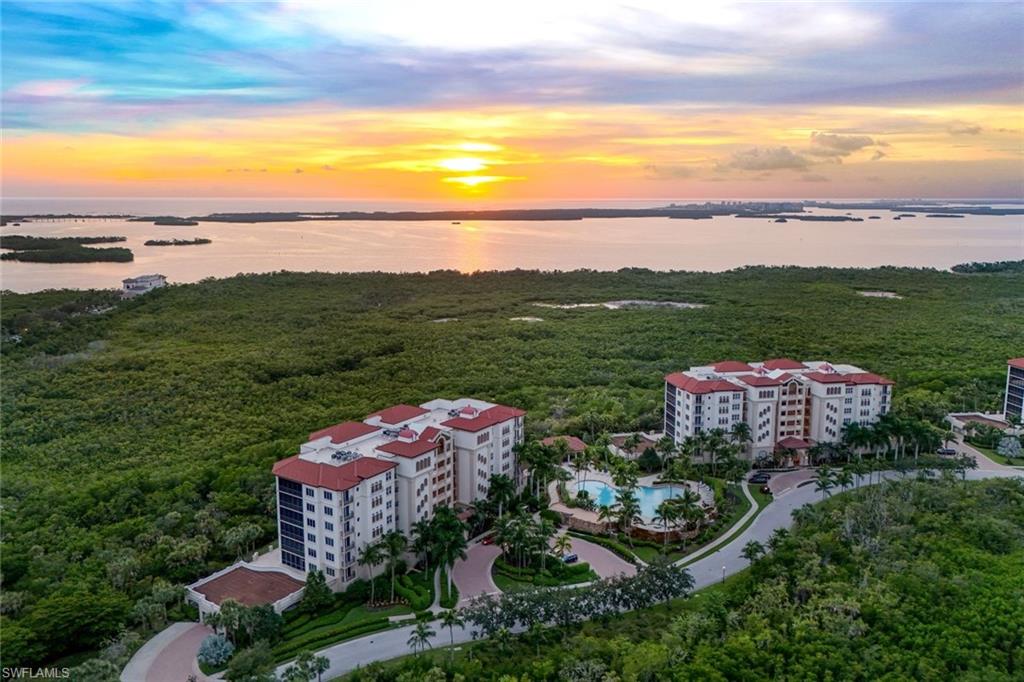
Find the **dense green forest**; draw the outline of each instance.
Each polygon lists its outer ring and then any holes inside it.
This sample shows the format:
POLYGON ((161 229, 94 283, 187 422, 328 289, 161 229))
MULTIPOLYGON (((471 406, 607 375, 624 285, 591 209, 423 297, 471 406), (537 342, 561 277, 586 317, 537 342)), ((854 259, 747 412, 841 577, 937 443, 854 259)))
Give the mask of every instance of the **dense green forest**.
POLYGON ((127 262, 134 260, 131 250, 123 247, 101 248, 93 248, 85 245, 127 241, 124 236, 76 237, 42 237, 18 235, 0 235, 0 248, 12 250, 0 255, 0 259, 34 262, 63 263, 100 262, 104 261, 127 262))
POLYGON ((863 488, 797 511, 793 531, 775 531, 768 555, 755 559, 750 570, 687 600, 569 627, 534 628, 520 636, 503 635, 462 649, 456 658, 444 652, 369 667, 345 677, 353 682, 479 680, 514 682, 618 680, 908 680, 1009 681, 1024 678, 1024 485, 1020 479, 960 483, 954 476, 925 482, 908 480, 863 488))
POLYGON ((747 268, 725 273, 657 273, 645 270, 558 273, 296 274, 245 276, 166 288, 111 306, 112 292, 49 292, 3 296, 3 541, 2 664, 46 661, 103 645, 124 624, 145 623, 168 583, 185 583, 238 557, 232 529, 257 523, 264 542, 273 539, 271 462, 293 452, 309 431, 392 404, 471 394, 528 409, 528 429, 535 435, 564 431, 591 438, 602 431, 659 428, 663 374, 694 364, 782 356, 852 362, 897 380, 896 401, 908 405, 994 408, 1004 384, 1006 358, 1020 356, 1024 315, 1024 277, 1019 273, 958 274, 906 269, 844 270, 785 268, 747 268), (707 308, 552 309, 533 306, 533 302, 572 303, 641 299, 705 303, 707 308), (857 290, 892 290, 901 300, 862 297, 857 290), (516 317, 542 317, 542 323, 511 320, 516 317))

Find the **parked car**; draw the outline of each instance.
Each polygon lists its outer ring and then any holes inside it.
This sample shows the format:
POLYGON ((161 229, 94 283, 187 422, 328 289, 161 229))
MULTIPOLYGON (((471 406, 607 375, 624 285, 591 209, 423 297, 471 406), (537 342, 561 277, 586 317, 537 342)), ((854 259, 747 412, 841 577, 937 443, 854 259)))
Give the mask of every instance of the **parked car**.
POLYGON ((763 472, 759 472, 750 477, 749 482, 755 484, 763 484, 768 482, 771 477, 769 473, 763 472))
POLYGON ((957 450, 950 448, 940 448, 936 451, 939 456, 953 456, 957 454, 957 450))
POLYGON ((563 556, 562 561, 566 564, 571 564, 577 562, 578 558, 577 554, 567 554, 563 556))

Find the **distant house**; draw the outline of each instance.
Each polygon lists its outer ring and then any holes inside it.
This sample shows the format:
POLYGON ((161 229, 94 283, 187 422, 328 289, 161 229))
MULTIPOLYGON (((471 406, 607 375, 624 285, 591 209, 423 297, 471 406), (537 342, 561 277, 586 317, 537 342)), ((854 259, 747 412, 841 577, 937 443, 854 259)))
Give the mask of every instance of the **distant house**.
POLYGON ((587 446, 586 443, 576 436, 559 435, 545 438, 541 441, 542 445, 551 447, 555 445, 560 441, 564 441, 570 455, 576 454, 585 450, 587 446))
POLYGON ((167 285, 166 276, 159 274, 151 274, 122 280, 122 298, 129 298, 146 293, 154 289, 163 287, 167 285))

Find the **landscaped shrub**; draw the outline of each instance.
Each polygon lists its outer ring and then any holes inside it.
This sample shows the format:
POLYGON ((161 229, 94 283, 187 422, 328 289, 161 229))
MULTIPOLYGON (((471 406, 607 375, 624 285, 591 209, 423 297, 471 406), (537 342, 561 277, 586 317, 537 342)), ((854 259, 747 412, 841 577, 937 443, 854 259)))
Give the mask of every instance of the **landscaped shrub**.
POLYGON ((637 561, 636 556, 624 545, 610 538, 575 531, 571 531, 570 535, 574 536, 601 546, 606 548, 625 560, 636 565, 637 561))
POLYGON ((542 519, 547 520, 554 524, 556 527, 561 525, 562 519, 560 514, 550 509, 544 509, 538 514, 542 519))
POLYGON ((323 645, 365 634, 389 627, 390 623, 386 617, 382 617, 374 619, 345 625, 326 628, 319 628, 302 636, 291 638, 275 647, 273 652, 277 660, 286 660, 304 649, 314 649, 323 645))
POLYGON ((214 634, 206 637, 201 644, 197 656, 199 661, 208 665, 218 667, 225 665, 233 654, 235 649, 234 645, 223 636, 214 634))

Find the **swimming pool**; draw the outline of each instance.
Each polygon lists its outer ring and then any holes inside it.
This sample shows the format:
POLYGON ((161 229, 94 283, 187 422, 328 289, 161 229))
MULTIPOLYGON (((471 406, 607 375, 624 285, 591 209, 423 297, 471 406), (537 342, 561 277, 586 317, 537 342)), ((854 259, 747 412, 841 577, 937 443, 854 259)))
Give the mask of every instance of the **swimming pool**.
MULTIPOLYGON (((672 486, 656 487, 642 486, 637 488, 636 493, 640 504, 641 516, 648 521, 657 515, 656 509, 662 501, 680 496, 685 488, 682 484, 672 486)), ((605 505, 612 506, 616 504, 615 496, 617 492, 616 488, 600 481, 589 480, 579 484, 578 489, 586 491, 598 506, 605 505)))

